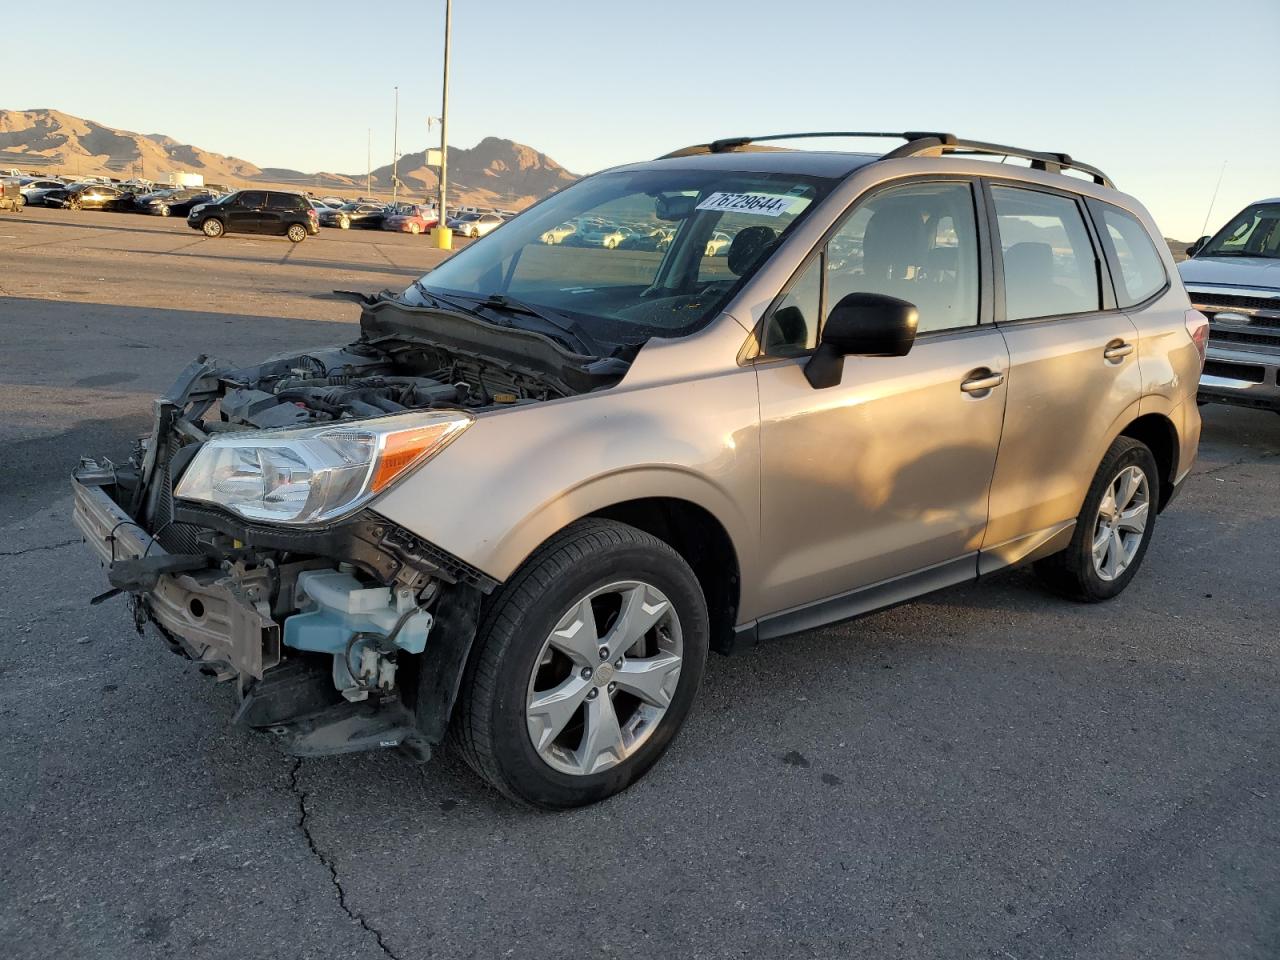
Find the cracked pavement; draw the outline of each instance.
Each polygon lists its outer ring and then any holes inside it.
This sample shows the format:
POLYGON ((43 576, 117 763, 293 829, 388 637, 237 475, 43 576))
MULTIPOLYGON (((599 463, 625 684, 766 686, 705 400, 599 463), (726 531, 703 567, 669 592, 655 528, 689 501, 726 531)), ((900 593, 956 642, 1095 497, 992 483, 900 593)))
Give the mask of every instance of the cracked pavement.
POLYGON ((393 287, 432 262, 422 238, 323 233, 282 263, 285 241, 259 240, 202 254, 183 225, 140 217, 31 211, 0 242, 6 298, 0 306, 0 566, 0 637, 0 930, 6 958, 75 960, 575 957, 1160 958, 1273 958, 1280 954, 1280 635, 1280 416, 1208 407, 1200 460, 1181 498, 1161 518, 1143 571, 1117 602, 1086 608, 1048 597, 1023 570, 710 664, 698 707, 672 751, 638 787, 596 808, 552 816, 511 807, 448 755, 419 768, 390 753, 300 761, 281 755, 268 739, 228 725, 235 696, 133 629, 121 600, 87 606, 107 581, 70 526, 66 474, 81 453, 120 453, 146 425, 150 401, 198 351, 248 360, 293 346, 346 339, 355 308, 326 298, 329 289, 393 287))

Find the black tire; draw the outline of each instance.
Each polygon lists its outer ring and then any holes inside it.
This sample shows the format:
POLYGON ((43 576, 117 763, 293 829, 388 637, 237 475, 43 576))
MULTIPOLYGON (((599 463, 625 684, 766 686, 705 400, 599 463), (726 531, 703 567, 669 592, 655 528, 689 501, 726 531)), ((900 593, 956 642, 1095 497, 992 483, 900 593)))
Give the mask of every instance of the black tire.
POLYGON ((287 238, 293 243, 299 243, 306 239, 307 233, 306 227, 301 224, 295 223, 288 226, 286 233, 287 238))
POLYGON ((634 527, 608 520, 592 519, 575 522, 541 546, 486 604, 451 726, 452 739, 470 767, 511 800, 546 809, 564 809, 595 803, 624 789, 644 775, 671 743, 689 713, 704 671, 709 641, 709 626, 705 600, 693 571, 669 545, 634 527), (669 708, 648 740, 625 761, 594 774, 574 775, 556 770, 539 756, 528 733, 525 705, 529 683, 544 640, 570 605, 597 587, 631 577, 651 583, 667 594, 679 618, 683 644, 681 672, 669 708))
POLYGON ((202 232, 206 237, 215 239, 224 235, 225 231, 225 227, 220 220, 215 217, 211 217, 204 220, 201 225, 202 232))
POLYGON ((1140 568, 1155 529, 1157 505, 1160 501, 1160 476, 1155 459, 1148 447, 1130 437, 1118 437, 1108 450, 1092 481, 1076 523, 1072 538, 1067 548, 1034 564, 1035 572, 1046 586, 1062 596, 1082 602, 1095 603, 1113 598, 1124 590, 1140 568), (1114 479, 1129 466, 1137 467, 1147 476, 1148 502, 1146 521, 1141 540, 1128 566, 1114 579, 1108 580, 1099 575, 1094 562, 1092 548, 1102 501, 1114 479))

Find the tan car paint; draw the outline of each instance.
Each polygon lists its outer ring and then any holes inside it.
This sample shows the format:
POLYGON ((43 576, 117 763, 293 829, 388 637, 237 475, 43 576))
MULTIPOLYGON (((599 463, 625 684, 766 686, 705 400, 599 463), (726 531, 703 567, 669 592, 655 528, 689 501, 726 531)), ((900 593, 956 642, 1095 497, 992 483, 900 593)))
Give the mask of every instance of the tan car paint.
MULTIPOLYGON (((957 158, 911 159, 873 163, 851 175, 803 222, 714 322, 693 337, 645 344, 620 385, 594 394, 485 413, 448 450, 375 503, 373 508, 500 581, 506 579, 547 538, 574 520, 608 506, 638 498, 669 497, 691 501, 716 516, 734 543, 741 574, 740 623, 985 549, 982 573, 1062 546, 1105 449, 1142 412, 1167 416, 1179 433, 1181 474, 1193 459, 1200 425, 1193 398, 1199 361, 1183 327, 1186 298, 1169 258, 1170 291, 1132 324, 1123 313, 1008 324, 1011 359, 993 328, 922 337, 905 359, 847 357, 842 385, 816 391, 802 378, 799 361, 756 361, 758 327, 777 294, 853 201, 874 187, 908 177, 982 176, 1063 189, 1062 175, 957 158), (979 400, 961 393, 958 385, 970 369, 999 366, 1007 381, 979 400), (1127 337, 1138 340, 1136 352, 1113 364, 1101 355, 1111 341, 1127 337), (983 470, 992 478, 990 522, 984 514, 983 470)), ((1124 207, 1139 216, 1157 238, 1148 214, 1130 197, 1075 179, 1071 189, 1124 207)))

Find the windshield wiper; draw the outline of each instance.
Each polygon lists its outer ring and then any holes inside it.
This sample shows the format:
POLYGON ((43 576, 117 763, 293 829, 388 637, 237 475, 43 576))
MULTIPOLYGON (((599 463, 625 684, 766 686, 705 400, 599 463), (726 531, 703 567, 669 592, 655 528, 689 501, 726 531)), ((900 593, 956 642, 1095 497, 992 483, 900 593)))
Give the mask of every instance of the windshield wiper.
POLYGON ((1263 253, 1248 251, 1223 251, 1219 252, 1203 253, 1204 256, 1211 257, 1229 257, 1252 258, 1276 259, 1276 257, 1263 253))
POLYGON ((521 314, 539 319, 548 324, 568 338, 570 347, 584 351, 593 356, 607 356, 611 352, 598 342, 576 321, 570 317, 547 308, 533 305, 505 294, 493 293, 483 297, 476 297, 478 305, 498 310, 521 314))
POLYGON ((413 281, 413 286, 420 294, 433 300, 438 305, 449 307, 471 316, 476 316, 473 307, 465 303, 454 300, 450 298, 429 290, 420 280, 413 281))

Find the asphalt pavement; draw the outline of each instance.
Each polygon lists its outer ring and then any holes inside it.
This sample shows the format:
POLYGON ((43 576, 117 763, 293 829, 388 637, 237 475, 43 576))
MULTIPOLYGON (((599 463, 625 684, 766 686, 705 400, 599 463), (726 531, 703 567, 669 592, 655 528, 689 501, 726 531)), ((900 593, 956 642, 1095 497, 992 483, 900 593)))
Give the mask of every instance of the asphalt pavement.
POLYGON ((235 696, 133 629, 121 600, 88 606, 106 579, 69 521, 68 473, 80 454, 121 454, 147 424, 150 401, 197 352, 244 360, 354 337, 357 309, 330 291, 398 289, 441 259, 425 237, 327 230, 297 246, 271 238, 203 239, 178 222, 135 216, 36 210, 0 217, 0 937, 5 958, 640 958, 1267 958, 1280 957, 1280 415, 1207 406, 1200 460, 1178 501, 1161 517, 1144 567, 1125 595, 1103 606, 1078 606, 1047 595, 1026 571, 1012 571, 864 619, 711 661, 695 713, 667 757, 633 790, 591 809, 555 815, 513 808, 447 755, 419 768, 390 753, 297 762, 261 736, 228 725, 235 696))

